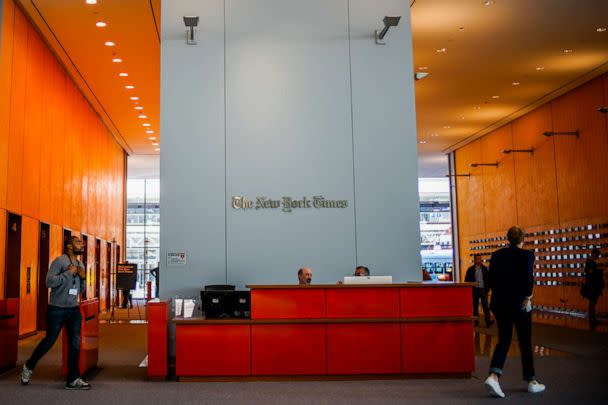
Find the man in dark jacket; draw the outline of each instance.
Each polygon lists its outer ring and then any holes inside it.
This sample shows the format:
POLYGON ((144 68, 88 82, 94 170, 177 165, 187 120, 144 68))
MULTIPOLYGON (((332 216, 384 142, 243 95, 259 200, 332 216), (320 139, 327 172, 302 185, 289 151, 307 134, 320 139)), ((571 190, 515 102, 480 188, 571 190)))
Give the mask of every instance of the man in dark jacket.
POLYGON ((537 393, 545 391, 545 385, 539 383, 535 377, 531 340, 532 323, 531 318, 531 299, 534 282, 533 273, 534 253, 523 249, 524 232, 519 227, 511 227, 508 231, 507 235, 510 245, 493 253, 491 257, 488 280, 492 295, 490 307, 495 317, 498 328, 498 342, 494 351, 490 366, 489 375, 485 382, 488 391, 492 396, 505 397, 498 381, 503 372, 503 368, 511 342, 513 326, 516 328, 522 360, 523 377, 528 383, 528 392, 537 393))
POLYGON ((596 316, 596 305, 599 298, 602 294, 604 287, 604 280, 603 269, 598 265, 597 261, 600 256, 600 252, 598 248, 593 248, 590 257, 586 260, 585 267, 585 279, 584 283, 585 293, 585 298, 589 299, 589 321, 591 330, 594 330, 598 324, 596 316))
POLYGON ((469 282, 477 284, 472 288, 473 306, 473 313, 476 318, 475 323, 477 326, 479 313, 478 309, 480 300, 481 300, 486 326, 490 326, 493 322, 490 316, 490 312, 488 308, 488 293, 489 289, 488 278, 488 268, 482 264, 482 259, 480 254, 474 254, 474 265, 468 268, 465 277, 465 282, 469 282))

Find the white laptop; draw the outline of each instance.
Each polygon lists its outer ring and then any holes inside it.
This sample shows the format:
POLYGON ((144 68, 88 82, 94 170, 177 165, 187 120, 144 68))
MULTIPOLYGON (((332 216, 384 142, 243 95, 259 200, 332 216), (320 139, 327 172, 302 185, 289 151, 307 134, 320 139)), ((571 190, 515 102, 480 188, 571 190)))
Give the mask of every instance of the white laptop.
POLYGON ((392 284, 392 276, 345 276, 343 283, 346 284, 392 284))

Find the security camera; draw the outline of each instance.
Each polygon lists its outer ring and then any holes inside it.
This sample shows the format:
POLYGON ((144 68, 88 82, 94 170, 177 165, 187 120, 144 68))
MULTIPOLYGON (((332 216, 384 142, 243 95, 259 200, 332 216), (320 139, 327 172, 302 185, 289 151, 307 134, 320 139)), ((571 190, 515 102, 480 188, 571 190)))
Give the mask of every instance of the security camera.
POLYGON ((198 27, 199 17, 197 16, 183 16, 183 20, 186 27, 186 43, 189 45, 196 45, 197 43, 195 37, 195 27, 198 27))
POLYGON ((426 78, 431 73, 425 72, 415 72, 415 80, 420 80, 426 78))

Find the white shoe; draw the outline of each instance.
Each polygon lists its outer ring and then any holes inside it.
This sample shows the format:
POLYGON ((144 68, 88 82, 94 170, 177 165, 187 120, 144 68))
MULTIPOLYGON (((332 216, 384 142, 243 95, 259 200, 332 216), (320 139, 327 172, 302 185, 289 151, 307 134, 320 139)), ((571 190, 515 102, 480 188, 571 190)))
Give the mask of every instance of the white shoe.
POLYGON ((528 385, 528 392, 533 393, 540 393, 545 391, 546 387, 544 384, 542 384, 535 380, 531 380, 528 385))
POLYGON ((25 364, 23 364, 22 370, 20 374, 20 376, 21 384, 26 385, 30 382, 31 377, 33 373, 33 371, 27 368, 25 364))
POLYGON ((504 392, 503 392, 497 379, 495 379, 491 376, 489 376, 485 381, 485 386, 488 392, 491 396, 496 397, 504 398, 505 396, 504 392))

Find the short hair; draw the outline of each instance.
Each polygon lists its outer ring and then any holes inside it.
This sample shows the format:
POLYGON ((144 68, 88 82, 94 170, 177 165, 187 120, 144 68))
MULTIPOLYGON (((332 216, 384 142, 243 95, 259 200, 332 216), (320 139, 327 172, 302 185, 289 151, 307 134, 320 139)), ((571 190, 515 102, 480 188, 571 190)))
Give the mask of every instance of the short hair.
POLYGON ((74 241, 79 239, 79 237, 77 236, 68 236, 64 241, 64 250, 67 251, 69 245, 73 244, 74 241))
POLYGON ((366 276, 369 276, 370 275, 370 271, 368 267, 364 266, 358 266, 357 268, 356 266, 355 272, 359 269, 363 269, 365 273, 366 276))
POLYGON ((473 260, 474 259, 479 257, 480 259, 482 256, 481 254, 477 253, 476 252, 473 256, 473 260))
POLYGON ((597 248, 593 248, 591 252, 592 255, 594 255, 594 254, 598 256, 600 255, 600 250, 597 248))
POLYGON ((300 268, 298 271, 297 275, 300 276, 303 274, 303 268, 300 268))
POLYGON ((523 242, 524 236, 524 232, 521 228, 514 226, 513 226, 508 230, 507 235, 507 240, 508 238, 510 244, 515 246, 518 245, 523 242))

